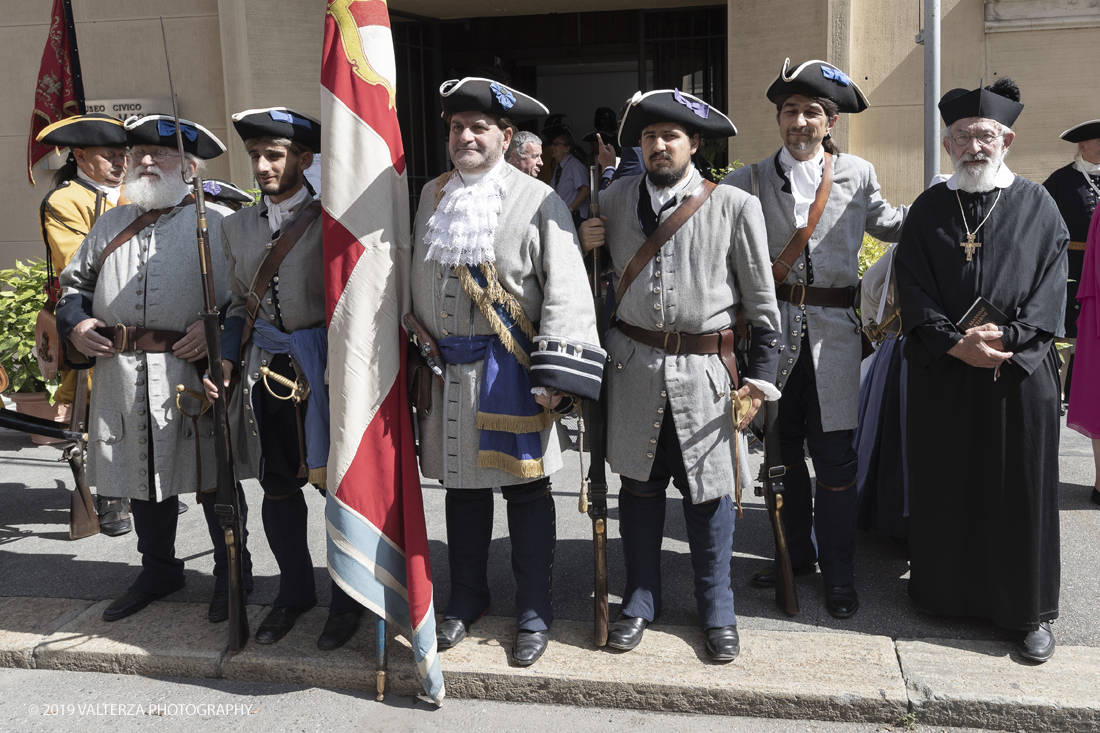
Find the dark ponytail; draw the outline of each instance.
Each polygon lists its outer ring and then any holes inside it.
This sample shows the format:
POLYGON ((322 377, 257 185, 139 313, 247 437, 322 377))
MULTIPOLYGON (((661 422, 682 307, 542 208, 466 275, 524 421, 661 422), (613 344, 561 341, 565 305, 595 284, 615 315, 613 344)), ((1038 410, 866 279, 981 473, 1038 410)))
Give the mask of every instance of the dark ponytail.
POLYGON ((832 139, 831 134, 825 135, 822 145, 824 151, 834 156, 839 155, 841 151, 834 140, 832 139))
POLYGON ((70 151, 67 159, 64 165, 55 172, 53 179, 53 185, 55 188, 66 182, 76 178, 77 176, 78 167, 73 153, 70 151))

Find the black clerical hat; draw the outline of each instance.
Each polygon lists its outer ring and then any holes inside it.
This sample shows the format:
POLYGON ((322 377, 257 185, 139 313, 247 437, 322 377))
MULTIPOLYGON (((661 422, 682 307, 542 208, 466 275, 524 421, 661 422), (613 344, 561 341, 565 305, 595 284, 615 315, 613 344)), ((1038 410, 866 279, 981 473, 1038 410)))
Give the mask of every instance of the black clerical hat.
POLYGON ((255 202, 255 197, 232 183, 218 179, 203 179, 203 189, 207 197, 217 201, 223 201, 243 203, 255 202))
POLYGON ((621 147, 634 147, 639 145, 642 130, 652 124, 670 122, 682 125, 691 132, 697 132, 704 138, 730 137, 737 134, 737 130, 728 117, 693 95, 674 89, 663 89, 645 93, 637 92, 626 107, 618 131, 618 140, 621 147))
POLYGON ((766 95, 771 102, 778 105, 785 97, 796 94, 811 97, 820 97, 828 99, 836 104, 840 112, 849 113, 860 113, 869 107, 869 102, 858 86, 841 70, 825 61, 813 60, 805 62, 792 71, 790 67, 791 61, 787 58, 780 73, 768 88, 766 95))
POLYGON ((1079 124, 1067 130, 1060 135, 1061 139, 1074 143, 1100 138, 1100 120, 1090 120, 1079 124))
POLYGON ((462 112, 478 111, 490 113, 517 122, 527 121, 548 113, 548 109, 537 100, 502 83, 488 79, 475 77, 467 77, 460 80, 450 80, 443 83, 440 88, 440 97, 444 116, 462 112))
POLYGON ((953 89, 944 94, 938 105, 944 124, 950 126, 960 119, 976 117, 992 119, 1010 128, 1025 107, 1020 102, 1020 89, 1010 78, 1002 77, 990 85, 972 90, 960 88, 953 89))
POLYGON ((57 147, 81 148, 102 146, 107 147, 125 147, 127 143, 126 131, 122 122, 114 117, 98 113, 87 114, 69 117, 54 123, 41 130, 36 139, 40 143, 57 147))
MULTIPOLYGON (((149 115, 144 117, 130 117, 125 123, 128 144, 132 146, 136 145, 159 146, 169 148, 173 150, 177 149, 176 126, 174 117, 167 115, 149 115)), ((202 126, 190 121, 181 119, 180 124, 184 151, 202 159, 212 159, 222 154, 226 149, 223 143, 215 136, 202 126)))
POLYGON ((233 125, 240 137, 245 141, 256 138, 268 137, 289 139, 300 144, 315 153, 321 153, 321 122, 295 110, 284 107, 269 108, 248 110, 232 115, 233 125))

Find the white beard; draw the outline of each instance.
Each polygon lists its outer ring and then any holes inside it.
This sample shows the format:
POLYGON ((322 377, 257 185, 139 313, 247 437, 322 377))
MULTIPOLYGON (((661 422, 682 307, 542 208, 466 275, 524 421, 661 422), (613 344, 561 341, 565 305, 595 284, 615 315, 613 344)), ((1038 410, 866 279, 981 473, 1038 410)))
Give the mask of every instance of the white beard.
POLYGON ((1008 152, 1007 148, 994 155, 988 155, 984 153, 971 154, 965 153, 958 158, 952 157, 952 162, 956 181, 961 190, 971 193, 982 193, 994 189, 994 180, 1008 152), (972 161, 984 161, 982 165, 978 166, 963 164, 972 161))
POLYGON ((127 171, 124 183, 124 193, 129 200, 145 211, 169 207, 179 202, 189 191, 189 187, 180 176, 178 166, 171 170, 166 171, 156 166, 138 166, 127 171), (156 174, 157 178, 151 178, 140 174, 150 172, 156 174))

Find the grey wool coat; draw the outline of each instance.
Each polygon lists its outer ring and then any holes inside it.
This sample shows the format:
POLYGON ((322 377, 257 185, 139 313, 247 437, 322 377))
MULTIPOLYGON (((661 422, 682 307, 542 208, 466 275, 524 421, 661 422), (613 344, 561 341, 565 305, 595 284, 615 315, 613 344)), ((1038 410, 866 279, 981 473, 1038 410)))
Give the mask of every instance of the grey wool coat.
MULTIPOLYGON (((156 501, 197 490, 198 473, 193 422, 176 408, 176 386, 182 384, 201 393, 203 387, 195 365, 168 353, 128 351, 96 360, 91 397, 87 471, 89 484, 108 495, 156 501), (155 475, 147 475, 150 452, 155 475)), ((73 324, 92 316, 109 324, 186 332, 204 307, 196 237, 195 205, 174 208, 121 246, 98 268, 99 256, 111 240, 143 212, 134 204, 114 208, 100 217, 60 277, 64 303, 59 306, 59 324, 73 324)), ((218 244, 222 218, 230 210, 213 204, 206 204, 215 288, 225 302, 226 265, 218 244)), ((198 420, 198 440, 201 447, 202 489, 212 489, 217 485, 212 417, 209 411, 198 420)), ((197 412, 201 403, 187 396, 180 401, 189 412, 197 412)), ((68 354, 76 352, 69 343, 68 354)))
MULTIPOLYGON (((764 221, 758 200, 733 188, 720 186, 647 264, 627 290, 617 310, 617 319, 647 330, 704 334, 734 326, 738 307, 742 308, 747 323, 776 331, 779 317, 771 281, 764 221)), ((610 361, 608 368, 608 460, 614 472, 641 481, 648 480, 654 459, 654 450, 666 405, 671 407, 676 433, 682 449, 693 503, 710 501, 734 492, 736 466, 730 378, 718 355, 670 354, 635 341, 616 329, 609 329, 606 340, 610 361)), ((646 195, 641 174, 617 179, 601 195, 601 214, 606 216, 606 240, 617 284, 628 262, 646 240, 638 218, 639 195, 646 195)), ((677 197, 676 204, 660 214, 662 222, 703 180, 694 169, 691 181, 677 197)), ((747 447, 741 435, 742 481, 748 485, 747 447)), ((764 378, 750 364, 747 376, 764 378)))
MULTIPOLYGON (((834 180, 826 207, 810 240, 785 282, 828 288, 854 287, 859 284, 858 255, 865 231, 886 243, 898 241, 908 207, 893 207, 882 197, 873 166, 859 157, 843 153, 834 159, 834 180)), ((814 363, 822 426, 825 431, 855 429, 857 422, 861 345, 860 324, 854 309, 796 305, 779 301, 781 320, 780 365, 774 382, 781 390, 799 357, 802 327, 806 324, 814 363)), ((759 197, 766 222, 770 259, 775 260, 796 231, 793 194, 778 164, 779 152, 759 163, 759 197)), ((751 193, 751 170, 748 165, 729 174, 722 182, 751 193)))
MULTIPOLYGON (((501 286, 516 298, 537 332, 530 376, 532 386, 556 387, 571 393, 568 360, 580 366, 603 365, 606 355, 599 345, 592 299, 576 233, 567 206, 548 185, 507 165, 502 166, 505 197, 494 235, 495 264, 501 286)), ((476 421, 483 361, 446 365, 444 387, 432 378, 432 408, 429 414, 419 414, 421 472, 450 488, 484 488, 525 483, 539 477, 522 478, 499 468, 478 466, 480 433, 476 421)), ((411 283, 413 312, 433 337, 494 335, 491 325, 464 290, 454 268, 425 260, 428 248, 424 241, 429 219, 435 209, 438 178, 425 185, 414 225, 411 283)), ((563 467, 557 422, 542 432, 543 475, 549 475, 563 467)), ((583 388, 598 394, 600 378, 583 388)))
MULTIPOLYGON (((240 370, 240 382, 230 394, 229 414, 236 479, 259 478, 263 476, 263 460, 256 416, 255 389, 265 389, 259 367, 270 364, 272 355, 256 346, 250 340, 241 349, 240 338, 247 310, 246 303, 251 286, 271 243, 280 235, 271 233, 267 216, 268 208, 262 197, 257 205, 241 209, 222 220, 220 241, 227 264, 227 283, 231 295, 222 342, 223 358, 233 361, 235 370, 240 370)), ((326 315, 321 217, 317 217, 309 226, 282 262, 276 274, 263 290, 257 317, 287 333, 325 325, 326 315)), ((308 198, 290 211, 281 226, 280 233, 287 230, 312 200, 308 198)), ((311 388, 323 389, 325 385, 311 385, 311 388)), ((277 387, 283 395, 287 390, 277 387)))

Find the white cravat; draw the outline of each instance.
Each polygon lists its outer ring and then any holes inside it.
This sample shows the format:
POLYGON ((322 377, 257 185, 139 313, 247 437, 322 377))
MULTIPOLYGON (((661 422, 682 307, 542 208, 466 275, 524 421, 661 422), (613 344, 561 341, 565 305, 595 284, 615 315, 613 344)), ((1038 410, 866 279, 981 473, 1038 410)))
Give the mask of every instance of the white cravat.
POLYGON ((270 197, 265 195, 264 201, 268 208, 267 212, 269 227, 272 234, 276 233, 281 229, 281 224, 287 217, 290 211, 297 205, 305 201, 310 195, 309 190, 303 185, 296 194, 285 200, 278 203, 271 202, 270 197))
POLYGON ((506 194, 503 179, 508 167, 503 158, 490 171, 476 173, 457 173, 444 185, 442 200, 428 221, 424 241, 428 248, 424 261, 434 261, 447 266, 456 267, 461 265, 472 266, 495 262, 494 242, 495 232, 506 194))
POLYGON ((1078 155, 1074 162, 1075 167, 1080 171, 1091 176, 1096 176, 1100 175, 1100 163, 1093 164, 1088 162, 1078 155))
POLYGON ((667 202, 683 191, 692 179, 692 172, 693 168, 689 167, 683 179, 672 186, 659 188, 654 185, 647 175, 645 180, 645 184, 650 197, 652 207, 654 212, 658 214, 667 202))
POLYGON ((816 156, 808 161, 797 160, 784 145, 780 153, 780 163, 790 182, 792 192, 795 202, 794 212, 796 227, 801 228, 807 225, 809 209, 814 200, 822 178, 824 157, 824 149, 820 148, 816 156))
POLYGON ((99 191, 103 192, 106 198, 113 206, 117 205, 121 192, 121 186, 112 186, 97 182, 78 168, 77 173, 79 178, 99 191))

